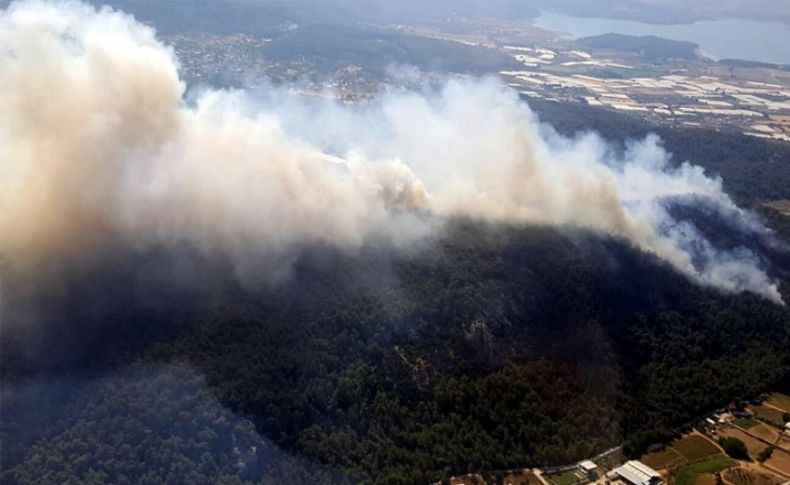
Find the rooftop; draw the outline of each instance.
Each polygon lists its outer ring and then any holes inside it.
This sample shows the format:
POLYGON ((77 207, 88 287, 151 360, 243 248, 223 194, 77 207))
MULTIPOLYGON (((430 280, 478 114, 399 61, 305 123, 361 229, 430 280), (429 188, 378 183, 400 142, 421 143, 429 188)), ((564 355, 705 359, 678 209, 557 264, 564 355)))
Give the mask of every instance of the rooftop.
POLYGON ((634 485, 646 485, 660 479, 660 475, 655 470, 640 462, 635 460, 631 460, 614 471, 625 480, 634 485))

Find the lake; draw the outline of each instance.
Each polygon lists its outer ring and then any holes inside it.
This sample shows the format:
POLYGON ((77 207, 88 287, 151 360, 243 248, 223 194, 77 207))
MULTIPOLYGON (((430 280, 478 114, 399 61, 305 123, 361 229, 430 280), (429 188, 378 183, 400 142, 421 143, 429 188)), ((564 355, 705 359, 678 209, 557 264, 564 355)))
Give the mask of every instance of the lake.
POLYGON ((782 23, 729 18, 724 19, 700 21, 689 24, 663 25, 616 19, 579 17, 544 11, 537 19, 536 23, 539 27, 551 30, 565 32, 576 38, 603 34, 611 32, 630 35, 652 35, 668 39, 690 41, 698 44, 706 55, 715 59, 731 58, 785 64, 790 64, 790 26, 782 23))

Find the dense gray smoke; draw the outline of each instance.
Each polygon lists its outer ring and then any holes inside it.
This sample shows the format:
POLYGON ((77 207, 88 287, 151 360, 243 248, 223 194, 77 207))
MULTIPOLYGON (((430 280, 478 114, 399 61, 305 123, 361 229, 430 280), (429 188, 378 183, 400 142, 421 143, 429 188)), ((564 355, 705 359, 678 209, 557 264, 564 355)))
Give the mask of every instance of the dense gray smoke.
MULTIPOLYGON (((270 87, 257 92, 204 90, 188 105, 173 51, 156 40, 154 31, 121 13, 80 4, 28 1, 12 4, 0 18, 0 253, 20 266, 96 249, 112 239, 143 246, 153 243, 184 243, 233 258, 241 273, 252 256, 267 261, 267 271, 275 278, 287 273, 294 248, 304 244, 325 244, 354 249, 375 236, 404 246, 422 237, 441 217, 462 216, 497 221, 573 225, 624 238, 664 260, 695 281, 727 291, 750 291, 780 303, 777 286, 760 267, 759 258, 747 249, 718 250, 692 224, 673 220, 665 202, 677 197, 700 197, 727 213, 743 214, 723 191, 720 180, 707 177, 701 168, 686 163, 674 169, 656 136, 635 143, 619 158, 593 133, 569 140, 540 125, 527 106, 497 80, 449 81, 440 89, 415 93, 390 93, 370 104, 353 107, 332 103, 306 101, 270 87)), ((746 217, 748 231, 764 231, 746 217)))

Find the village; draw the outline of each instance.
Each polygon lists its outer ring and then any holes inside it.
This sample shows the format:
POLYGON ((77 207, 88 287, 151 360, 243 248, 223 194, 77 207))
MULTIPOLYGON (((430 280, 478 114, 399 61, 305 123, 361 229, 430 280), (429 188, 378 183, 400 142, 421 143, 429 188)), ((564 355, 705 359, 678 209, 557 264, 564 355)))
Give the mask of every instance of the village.
POLYGON ((691 425, 691 430, 668 445, 653 445, 645 455, 635 460, 626 458, 621 447, 613 448, 588 459, 557 467, 517 469, 454 477, 444 482, 453 485, 480 485, 490 483, 500 483, 506 485, 778 485, 790 485, 790 396, 778 393, 758 397, 748 402, 733 402, 728 407, 719 409, 691 425))

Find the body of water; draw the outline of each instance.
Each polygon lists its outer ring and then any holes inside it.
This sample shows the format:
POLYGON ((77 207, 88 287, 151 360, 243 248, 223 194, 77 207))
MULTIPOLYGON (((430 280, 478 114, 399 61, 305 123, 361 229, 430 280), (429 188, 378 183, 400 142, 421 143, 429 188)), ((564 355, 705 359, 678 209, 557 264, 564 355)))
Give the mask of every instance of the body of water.
POLYGON ((576 38, 604 34, 609 32, 638 36, 651 35, 674 40, 690 41, 698 44, 705 54, 715 59, 740 59, 785 64, 790 64, 790 26, 782 23, 739 19, 725 19, 701 21, 690 24, 658 25, 634 21, 600 18, 575 17, 558 13, 543 11, 535 23, 540 27, 550 30, 565 32, 576 38))

